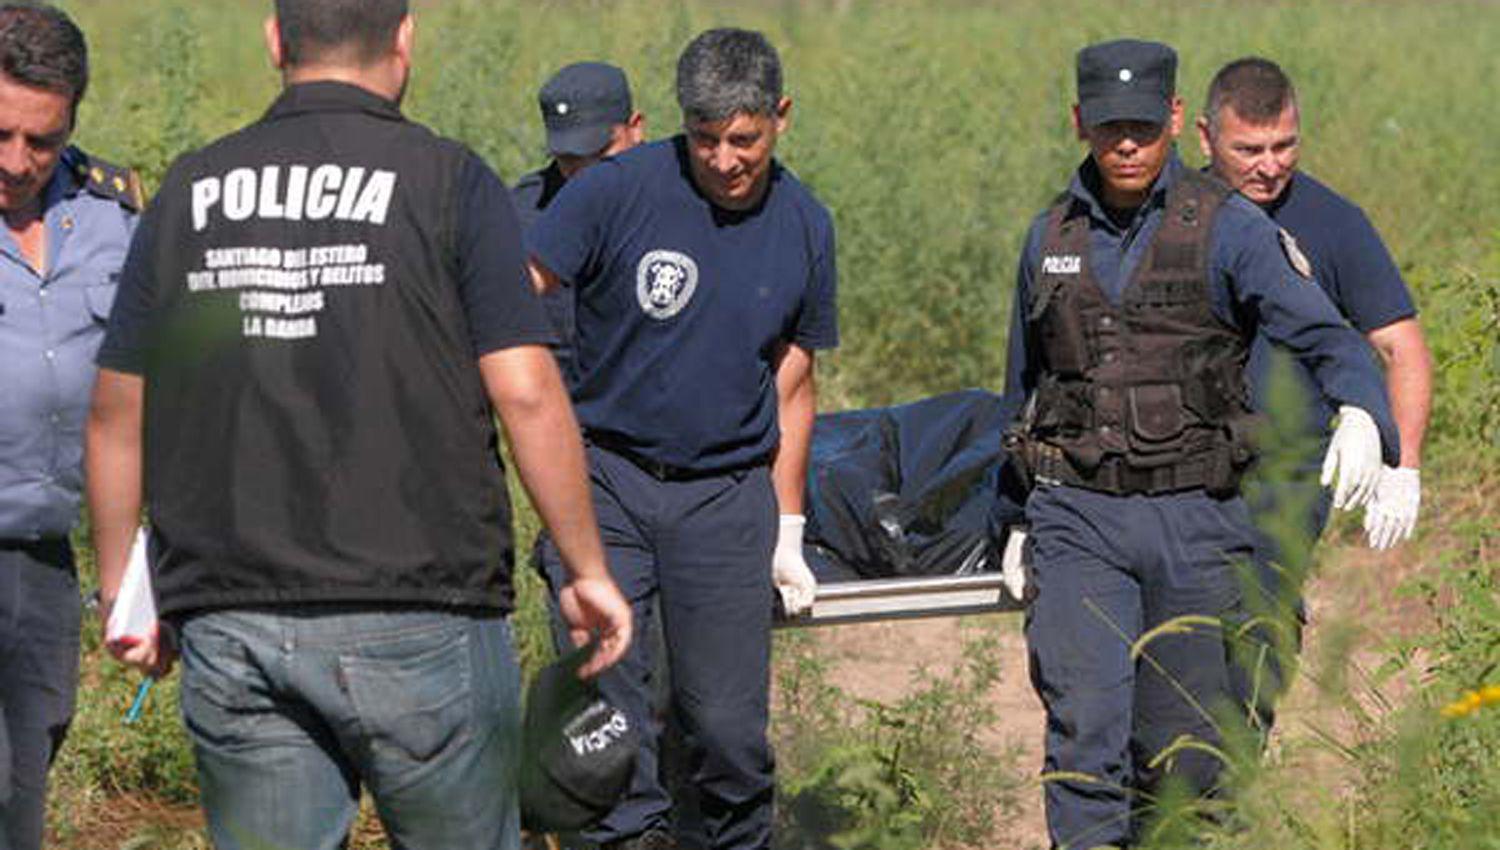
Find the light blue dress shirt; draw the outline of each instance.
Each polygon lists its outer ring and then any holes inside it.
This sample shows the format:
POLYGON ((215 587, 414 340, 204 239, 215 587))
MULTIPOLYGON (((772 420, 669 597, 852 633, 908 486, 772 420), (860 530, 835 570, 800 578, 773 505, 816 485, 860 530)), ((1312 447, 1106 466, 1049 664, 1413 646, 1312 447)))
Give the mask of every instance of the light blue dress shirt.
POLYGON ((29 264, 8 229, 0 228, 0 397, 0 539, 29 540, 65 536, 76 521, 81 493, 83 428, 95 373, 94 357, 106 326, 119 275, 135 225, 136 213, 118 197, 108 197, 110 183, 89 185, 88 160, 76 147, 67 149, 43 194, 46 264, 42 273, 29 264))

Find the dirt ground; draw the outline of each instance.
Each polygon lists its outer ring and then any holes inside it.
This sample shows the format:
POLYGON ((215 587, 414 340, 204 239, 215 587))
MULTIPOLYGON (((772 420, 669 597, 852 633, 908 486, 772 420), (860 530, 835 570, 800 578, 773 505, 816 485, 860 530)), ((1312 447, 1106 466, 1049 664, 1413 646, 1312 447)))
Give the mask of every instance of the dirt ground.
MULTIPOLYGON (((1330 703, 1314 682, 1328 678, 1319 660, 1333 644, 1349 647, 1353 664, 1348 691, 1367 695, 1361 700, 1376 714, 1400 703, 1405 684, 1399 679, 1368 688, 1367 675, 1382 659, 1381 640, 1425 627, 1428 615, 1420 600, 1393 595, 1392 589, 1424 567, 1413 546, 1380 555, 1359 547, 1353 533, 1345 533, 1337 543, 1325 543, 1323 566, 1308 595, 1311 622, 1304 641, 1303 670, 1283 704, 1269 757, 1295 750, 1303 760, 1313 748, 1298 745, 1329 734, 1346 739, 1359 733, 1359 725, 1330 703)), ((815 631, 820 654, 830 662, 830 679, 852 696, 893 703, 910 689, 921 666, 938 673, 958 661, 965 630, 976 626, 998 630, 1003 673, 992 694, 1000 721, 982 740, 994 753, 1019 752, 1014 769, 1029 777, 1040 771, 1043 713, 1028 681, 1020 614, 1008 613, 962 620, 950 618, 820 628, 815 631)), ((201 816, 191 807, 168 807, 119 797, 98 811, 106 814, 83 826, 86 844, 61 843, 59 847, 182 846, 181 838, 201 828, 201 816), (177 842, 159 841, 170 834, 177 842)), ((985 850, 1036 850, 1047 845, 1039 784, 1033 784, 1021 792, 1021 814, 1009 817, 984 846, 985 850)), ((357 848, 383 848, 374 819, 361 818, 357 848)), ((1339 769, 1330 758, 1328 770, 1339 769)))
MULTIPOLYGON (((1310 738, 1331 734, 1343 738, 1358 734, 1358 724, 1324 698, 1316 682, 1327 680, 1321 662, 1333 642, 1351 641, 1347 675, 1368 707, 1377 713, 1398 702, 1405 685, 1399 680, 1382 684, 1379 692, 1361 687, 1383 656, 1378 645, 1383 639, 1422 628, 1427 614, 1417 599, 1398 599, 1391 591, 1422 566, 1409 547, 1386 553, 1373 553, 1359 545, 1352 532, 1338 543, 1324 543, 1323 566, 1308 591, 1309 625, 1304 635, 1303 668, 1281 706, 1270 750, 1271 759, 1291 749, 1300 753, 1310 738)), ((818 630, 819 642, 831 663, 830 680, 855 697, 892 702, 910 687, 921 664, 938 671, 958 661, 957 647, 962 645, 961 620, 948 618, 839 626, 818 630)), ((1025 775, 1035 776, 1040 770, 1044 713, 1028 681, 1020 614, 993 614, 1001 634, 1003 673, 993 696, 1001 720, 986 742, 998 752, 1011 748, 1021 753, 1014 766, 1025 775)), ((1021 814, 1009 820, 984 846, 988 850, 1031 850, 1048 846, 1039 784, 1023 791, 1021 814)))

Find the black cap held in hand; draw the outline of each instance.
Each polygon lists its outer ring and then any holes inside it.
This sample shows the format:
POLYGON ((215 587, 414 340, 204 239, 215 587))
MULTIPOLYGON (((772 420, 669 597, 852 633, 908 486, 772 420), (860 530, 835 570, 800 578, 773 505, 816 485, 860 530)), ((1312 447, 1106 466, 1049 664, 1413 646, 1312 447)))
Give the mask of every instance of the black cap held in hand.
POLYGON ((523 745, 519 784, 522 827, 535 832, 577 831, 593 825, 613 808, 628 787, 641 739, 623 712, 603 699, 593 680, 579 680, 577 670, 596 648, 592 645, 577 650, 539 671, 528 690, 523 730, 523 745))
POLYGON ((612 65, 595 62, 582 62, 563 67, 541 87, 538 100, 547 133, 548 148, 553 155, 589 156, 600 152, 610 143, 613 125, 627 123, 632 113, 631 95, 625 72, 612 65))
POLYGON ((1088 128, 1115 121, 1135 121, 1164 125, 1170 113, 1170 103, 1175 94, 1176 52, 1166 44, 1125 39, 1090 45, 1077 53, 1077 92, 1081 125, 1088 128))

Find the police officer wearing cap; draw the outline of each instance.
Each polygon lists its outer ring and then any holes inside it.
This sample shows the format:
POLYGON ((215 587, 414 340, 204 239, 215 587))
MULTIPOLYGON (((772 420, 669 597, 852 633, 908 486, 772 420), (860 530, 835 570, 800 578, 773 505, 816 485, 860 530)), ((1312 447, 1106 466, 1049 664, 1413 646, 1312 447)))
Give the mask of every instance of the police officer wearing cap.
MULTIPOLYGON (((539 89, 538 100, 552 160, 544 168, 521 177, 512 188, 512 196, 523 231, 530 228, 569 178, 593 163, 640 144, 644 140, 645 116, 633 109, 631 93, 625 72, 617 67, 602 62, 578 62, 562 68, 539 89)), ((544 295, 545 304, 559 341, 552 348, 566 380, 574 378, 574 361, 570 341, 573 333, 572 294, 565 286, 544 295)))
MULTIPOLYGON (((828 212, 772 154, 791 114, 777 53, 760 33, 722 28, 702 33, 687 46, 677 64, 677 91, 685 132, 602 161, 569 182, 528 235, 534 276, 542 287, 570 282, 576 295, 578 379, 573 394, 588 439, 593 492, 613 572, 631 600, 642 632, 658 614, 664 625, 673 712, 695 752, 690 760, 707 842, 714 848, 766 848, 770 842, 774 782, 767 738, 770 636, 774 585, 793 614, 810 607, 815 586, 801 554, 803 492, 815 403, 813 352, 836 345, 834 229, 828 212)), ((667 829, 672 803, 658 776, 656 736, 648 734, 627 796, 588 837, 608 847, 657 848, 674 846, 667 829)), ((651 700, 649 642, 637 641, 623 664, 601 677, 601 691, 645 729, 651 700)))
POLYGON ((69 532, 77 519, 82 486, 82 433, 96 354, 141 202, 136 176, 68 145, 89 77, 84 36, 64 12, 46 5, 9 3, 0 6, 0 210, 7 226, 0 242, 0 363, 4 364, 4 401, 0 403, 0 845, 15 850, 36 850, 42 843, 46 773, 64 740, 73 712, 78 662, 81 607, 69 532))
MULTIPOLYGON (((589 498, 580 433, 548 346, 552 336, 526 271, 521 235, 506 188, 474 152, 405 119, 398 105, 410 74, 415 29, 405 0, 277 0, 264 37, 284 88, 262 119, 174 162, 131 247, 100 361, 88 433, 88 491, 105 616, 115 599, 144 495, 160 553, 153 576, 160 614, 181 634, 183 719, 192 741, 210 837, 220 850, 261 847, 341 848, 367 789, 395 846, 508 850, 518 845, 519 678, 506 618, 513 606, 510 510, 494 418, 502 420, 521 480, 557 543, 569 576, 559 604, 576 641, 599 640, 582 673, 590 676, 620 658, 630 637, 630 607, 608 574, 589 498)), ((110 646, 128 664, 160 671, 171 654, 154 636, 135 647, 110 646)))
POLYGON ((539 217, 569 178, 602 158, 615 155, 642 143, 646 121, 641 113, 633 109, 631 92, 625 72, 616 66, 600 62, 579 62, 563 67, 543 84, 538 93, 538 103, 546 131, 547 147, 553 159, 544 168, 521 177, 511 189, 523 229, 528 228, 539 217))
POLYGON ((1210 623, 1235 617, 1240 592, 1234 561, 1248 558, 1255 544, 1254 529, 1236 485, 1252 456, 1250 408, 1242 374, 1249 343, 1257 331, 1291 350, 1309 366, 1322 391, 1342 406, 1327 460, 1340 504, 1362 504, 1379 474, 1381 457, 1396 458, 1396 436, 1378 371, 1318 287, 1295 267, 1271 223, 1256 207, 1216 179, 1185 168, 1172 147, 1184 121, 1182 103, 1175 93, 1176 54, 1162 43, 1122 40, 1089 46, 1078 53, 1074 125, 1089 154, 1056 204, 1033 221, 1020 263, 1010 339, 1007 390, 1028 399, 1010 440, 1034 480, 1026 511, 1037 591, 1026 626, 1034 684, 1048 713, 1045 752, 1047 823, 1055 847, 1128 846, 1140 833, 1132 817, 1148 807, 1134 794, 1155 791, 1170 774, 1201 794, 1214 789, 1220 766, 1212 755, 1189 748, 1150 765, 1180 735, 1217 744, 1213 713, 1229 695, 1223 637, 1210 623), (1187 632, 1155 637, 1136 658, 1132 644, 1159 625, 1190 614, 1202 617, 1187 632))
MULTIPOLYGON (((1297 247, 1324 292, 1353 327, 1363 334, 1386 368, 1386 384, 1401 440, 1400 465, 1384 468, 1366 517, 1367 536, 1374 549, 1388 548, 1412 535, 1419 511, 1421 450, 1431 404, 1432 364, 1411 295, 1382 240, 1360 208, 1298 167, 1301 149, 1300 108, 1292 82, 1277 64, 1261 57, 1246 57, 1224 65, 1210 82, 1203 114, 1197 120, 1198 139, 1212 172, 1261 207, 1297 247)), ((1300 633, 1300 576, 1295 576, 1297 560, 1285 557, 1278 526, 1287 510, 1298 513, 1300 536, 1309 546, 1322 532, 1331 506, 1328 494, 1317 487, 1318 457, 1330 436, 1328 425, 1335 412, 1303 366, 1293 370, 1310 452, 1296 459, 1292 480, 1262 481, 1250 503, 1262 539, 1256 555, 1265 611, 1284 613, 1278 620, 1291 636, 1300 633)), ((1260 732, 1268 732, 1273 719, 1272 701, 1284 686, 1281 652, 1262 653, 1252 644, 1239 654, 1252 661, 1243 672, 1243 700, 1260 732)), ((1259 335, 1251 348, 1248 371, 1257 408, 1271 404, 1273 348, 1259 335)), ((1251 629, 1259 643, 1275 642, 1251 629)))

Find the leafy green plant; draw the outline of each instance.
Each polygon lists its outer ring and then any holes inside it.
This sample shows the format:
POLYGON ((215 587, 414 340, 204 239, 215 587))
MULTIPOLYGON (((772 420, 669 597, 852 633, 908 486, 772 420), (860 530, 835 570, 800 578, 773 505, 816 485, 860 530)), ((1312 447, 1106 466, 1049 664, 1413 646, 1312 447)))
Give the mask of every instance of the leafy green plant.
POLYGON ((901 850, 939 843, 969 843, 982 840, 995 827, 995 817, 1016 810, 1016 796, 1023 783, 1013 768, 1014 752, 994 752, 979 740, 997 720, 990 696, 1000 680, 999 622, 982 626, 958 648, 961 662, 944 675, 921 670, 909 693, 893 703, 855 699, 827 681, 827 666, 817 658, 815 645, 802 635, 781 635, 778 641, 778 701, 776 710, 783 802, 776 841, 779 847, 851 850, 901 850))

